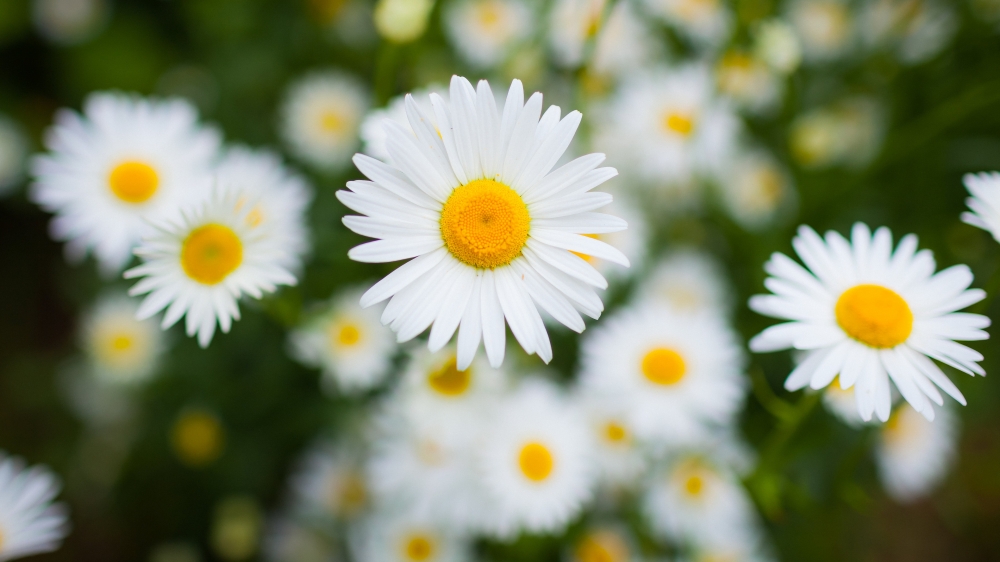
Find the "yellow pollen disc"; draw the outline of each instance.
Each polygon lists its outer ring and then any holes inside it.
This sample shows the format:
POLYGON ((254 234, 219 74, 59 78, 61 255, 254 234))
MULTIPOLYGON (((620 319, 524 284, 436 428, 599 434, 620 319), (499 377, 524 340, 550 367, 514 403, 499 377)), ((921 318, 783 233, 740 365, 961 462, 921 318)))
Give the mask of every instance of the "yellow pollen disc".
POLYGON ((642 372, 646 379, 657 385, 668 386, 676 384, 682 380, 686 372, 686 364, 682 356, 672 349, 660 347, 650 351, 643 357, 641 365, 642 372))
POLYGON ((328 110, 323 112, 320 118, 320 127, 324 132, 331 133, 341 133, 346 127, 346 123, 342 116, 337 111, 328 110))
POLYGON ((339 328, 336 332, 336 341, 342 346, 352 346, 358 343, 361 338, 361 332, 358 327, 353 324, 348 323, 339 327, 339 328))
POLYGON ((629 432, 622 424, 616 421, 608 421, 604 428, 604 435, 607 440, 613 443, 621 443, 627 441, 629 438, 629 432))
POLYGON ((183 414, 176 422, 172 430, 171 439, 174 450, 181 461, 190 466, 197 467, 204 466, 215 460, 221 453, 224 443, 224 433, 221 425, 216 417, 206 412, 194 411, 183 414))
POLYGON ((550 475, 554 467, 554 459, 550 451, 544 444, 533 442, 525 445, 521 450, 519 454, 518 460, 520 468, 525 477, 534 482, 541 482, 547 479, 550 475))
POLYGON ((667 112, 662 118, 662 126, 666 131, 675 133, 685 137, 689 136, 694 130, 694 119, 690 116, 685 114, 674 112, 667 112))
POLYGON ((110 189, 114 195, 124 202, 136 204, 145 202, 155 194, 159 185, 159 177, 155 169, 149 165, 139 161, 127 161, 116 166, 111 172, 108 179, 110 189))
POLYGON ((527 240, 531 221, 526 204, 514 190, 498 181, 476 180, 455 189, 445 203, 441 213, 440 226, 443 239, 447 248, 456 259, 470 266, 483 269, 491 269, 508 264, 520 254, 527 240))
POLYGON ((489 28, 494 26, 500 22, 501 16, 500 7, 493 2, 483 2, 479 8, 478 18, 481 26, 485 28, 489 28))
POLYGON ((576 562, 625 562, 631 558, 628 547, 624 540, 616 533, 609 531, 595 531, 586 535, 580 542, 575 551, 576 562))
POLYGON ((913 324, 913 315, 906 301, 898 293, 879 285, 865 284, 853 287, 843 292, 835 304, 835 315, 838 324, 850 337, 870 347, 877 348, 892 348, 906 341, 911 333, 913 324))
POLYGON ((367 504, 368 494, 363 477, 355 472, 351 472, 331 482, 328 499, 331 511, 342 516, 349 517, 358 513, 367 504))
POLYGON ((684 488, 686 493, 691 496, 697 496, 701 495, 705 484, 703 479, 699 476, 695 475, 691 475, 684 481, 684 488))
POLYGON ((404 543, 404 551, 405 559, 418 562, 433 559, 436 550, 433 538, 422 535, 415 534, 407 538, 404 543))
POLYGON ((239 267, 243 258, 243 245, 240 239, 232 229, 218 224, 208 224, 192 231, 185 240, 182 247, 180 258, 183 269, 190 278, 202 284, 211 285, 219 283, 239 267))
POLYGON ((736 51, 732 51, 723 56, 723 57, 719 65, 725 68, 747 70, 751 68, 753 64, 753 60, 751 57, 744 53, 736 51))
POLYGON ((131 348, 133 344, 132 338, 128 335, 124 334, 120 334, 115 336, 111 342, 111 346, 113 350, 119 351, 123 351, 127 350, 131 348))
POLYGON ((463 395, 468 389, 471 383, 472 374, 470 369, 463 371, 457 370, 457 359, 453 356, 440 368, 428 374, 427 381, 431 388, 437 392, 446 396, 453 397, 463 395))

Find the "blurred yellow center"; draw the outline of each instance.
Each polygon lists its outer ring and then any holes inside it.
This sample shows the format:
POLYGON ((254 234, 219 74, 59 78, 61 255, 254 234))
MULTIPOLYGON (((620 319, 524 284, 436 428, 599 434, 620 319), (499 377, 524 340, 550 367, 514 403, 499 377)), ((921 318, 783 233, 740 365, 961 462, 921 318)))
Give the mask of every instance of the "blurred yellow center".
POLYGON ((427 379, 428 383, 431 387, 435 391, 446 396, 454 397, 463 395, 468 389, 471 383, 471 368, 461 372, 457 368, 457 361, 455 357, 452 357, 440 368, 429 373, 427 379))
POLYGON ((182 462, 193 467, 205 466, 215 460, 221 452, 224 444, 224 433, 221 425, 216 417, 206 412, 192 411, 184 414, 176 421, 172 431, 171 440, 175 452, 182 462))
POLYGON ((330 492, 329 500, 332 511, 342 516, 349 517, 358 513, 367 504, 368 494, 364 479, 359 473, 351 472, 334 482, 330 492))
POLYGON ((111 340, 110 345, 111 349, 115 351, 124 351, 130 349, 133 345, 133 340, 129 335, 125 334, 118 334, 111 340))
POLYGON ((183 269, 190 278, 202 284, 211 285, 219 283, 239 267, 243 259, 243 245, 240 239, 232 229, 218 224, 208 224, 194 230, 188 235, 183 244, 180 258, 183 269))
POLYGON ((667 131, 686 137, 692 133, 694 128, 694 119, 689 115, 676 112, 666 112, 662 118, 662 127, 667 131))
POLYGON ((669 348, 659 347, 650 351, 643 357, 641 365, 643 374, 647 380, 658 385, 668 386, 676 384, 682 380, 686 371, 686 365, 682 356, 674 350, 669 348))
POLYGON ((135 161, 128 161, 118 165, 111 171, 108 181, 112 193, 124 202, 135 204, 145 202, 155 194, 159 185, 159 177, 155 169, 146 163, 135 161))
POLYGON ((607 440, 613 443, 621 443, 627 441, 629 437, 628 431, 624 425, 616 421, 608 421, 604 428, 604 435, 607 440))
POLYGON ((490 269, 506 265, 519 255, 527 240, 531 221, 526 204, 513 189, 497 181, 483 179, 470 182, 455 189, 445 203, 441 213, 440 225, 442 236, 446 246, 453 256, 464 264, 477 268, 490 269))
POLYGON ((346 127, 346 122, 339 112, 328 110, 320 115, 320 126, 323 131, 329 133, 341 133, 346 127))
POLYGON ((890 289, 877 285, 866 284, 853 287, 841 294, 835 306, 836 321, 848 336, 870 347, 877 348, 892 348, 906 341, 912 331, 913 315, 906 301, 898 294, 890 289))
POLYGON ((703 479, 697 475, 691 475, 684 481, 684 490, 688 495, 697 497, 701 495, 705 484, 703 479))
POLYGON ((339 345, 344 346, 352 346, 358 343, 361 338, 361 331, 355 324, 348 323, 339 327, 336 331, 336 340, 339 345))
POLYGON ((524 446, 521 450, 519 454, 518 460, 520 468, 525 477, 534 482, 541 482, 547 479, 550 475, 554 467, 554 459, 550 451, 544 444, 533 442, 524 446))
POLYGON ((478 18, 481 26, 487 28, 493 27, 499 23, 501 19, 500 7, 495 2, 489 1, 479 3, 478 18))
POLYGON ((415 561, 424 561, 432 559, 434 557, 436 549, 433 539, 425 535, 415 534, 407 538, 404 543, 404 556, 406 560, 415 561))
POLYGON ((630 559, 628 546, 618 534, 610 531, 594 531, 586 535, 580 542, 575 551, 575 561, 580 562, 626 562, 630 559))

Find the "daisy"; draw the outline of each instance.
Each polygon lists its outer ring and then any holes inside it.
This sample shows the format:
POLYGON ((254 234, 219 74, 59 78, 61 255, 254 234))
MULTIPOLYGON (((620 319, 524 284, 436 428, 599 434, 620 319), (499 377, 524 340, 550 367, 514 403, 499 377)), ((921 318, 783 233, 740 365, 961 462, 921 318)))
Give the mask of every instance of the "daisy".
POLYGON ((377 308, 364 309, 357 305, 363 291, 354 287, 340 292, 308 320, 299 327, 291 331, 288 337, 289 351, 293 358, 305 365, 322 369, 325 388, 330 391, 337 390, 350 395, 369 390, 380 384, 389 372, 392 359, 398 348, 391 331, 379 322, 381 311, 377 308))
POLYGON ((714 84, 709 70, 705 65, 691 64, 672 70, 662 68, 638 75, 625 83, 608 108, 606 118, 599 120, 596 145, 607 146, 613 158, 631 166, 640 179, 653 184, 690 184, 695 177, 718 173, 731 156, 740 127, 739 121, 726 103, 716 99, 714 84))
POLYGON ((106 26, 110 18, 111 7, 108 0, 32 0, 32 19, 36 28, 41 36, 52 43, 59 45, 76 45, 87 41, 98 35, 106 26))
POLYGON ((793 29, 782 19, 776 18, 757 23, 753 30, 753 51, 756 57, 765 62, 770 68, 784 75, 790 74, 798 68, 802 59, 802 47, 793 29))
POLYGON ((702 314, 727 316, 731 308, 731 289, 720 264, 706 253, 692 249, 680 249, 673 252, 654 266, 650 274, 637 288, 636 297, 637 301, 652 301, 670 308, 679 314, 702 314))
POLYGON ((593 445, 581 415, 552 386, 537 379, 526 383, 507 399, 482 440, 480 473, 490 502, 488 512, 492 518, 488 532, 499 537, 511 537, 520 530, 535 533, 559 531, 580 512, 593 493, 593 445))
POLYGON ((394 512, 376 514, 364 522, 350 537, 351 551, 355 560, 363 560, 367 562, 463 562, 470 559, 471 555, 469 541, 459 534, 438 522, 394 512))
POLYGON ((81 347, 85 350, 91 372, 101 381, 114 385, 125 385, 136 384, 147 380, 155 373, 165 348, 164 335, 154 319, 136 320, 138 306, 133 300, 121 295, 110 295, 100 299, 83 319, 80 332, 81 347))
POLYGON ((1000 241, 1000 172, 966 174, 963 178, 963 182, 971 196, 965 200, 970 210, 962 213, 961 220, 966 223, 985 230, 991 234, 995 240, 1000 241))
POLYGON ((392 297, 381 318, 403 343, 432 326, 428 344, 432 351, 441 349, 458 329, 458 369, 463 370, 470 365, 482 338, 491 366, 501 366, 505 347, 505 319, 524 351, 551 360, 551 346, 536 305, 578 333, 585 328, 578 310, 596 319, 604 307, 592 287, 607 288, 605 279, 573 251, 628 266, 628 260, 620 251, 580 233, 602 233, 626 229, 626 222, 609 215, 588 212, 612 202, 610 195, 589 191, 617 174, 613 168, 597 168, 604 155, 586 155, 551 171, 573 137, 582 116, 575 110, 560 121, 560 109, 551 106, 541 118, 542 96, 536 93, 524 104, 521 82, 514 80, 503 111, 499 113, 487 81, 480 82, 478 92, 463 78, 453 77, 449 103, 432 94, 438 132, 409 96, 406 109, 413 132, 386 120, 389 152, 395 165, 390 166, 363 155, 354 157, 359 169, 373 181, 354 181, 336 195, 346 206, 366 216, 345 216, 344 223, 357 233, 380 239, 351 249, 348 256, 360 262, 388 262, 414 258, 371 288, 362 298, 364 308, 392 297))
POLYGON ((863 97, 856 97, 843 100, 829 106, 811 111, 795 119, 790 128, 790 151, 799 164, 808 168, 821 168, 836 165, 859 167, 868 163, 877 153, 881 145, 884 132, 883 110, 875 100, 863 97))
POLYGON ((269 229, 276 244, 284 249, 285 259, 278 263, 290 271, 301 271, 303 257, 308 253, 310 246, 309 235, 306 224, 306 212, 313 198, 313 189, 302 176, 285 167, 278 155, 268 150, 256 150, 242 146, 234 146, 227 151, 215 168, 216 183, 225 188, 239 192, 239 197, 257 201, 246 217, 255 226, 264 225, 269 229))
POLYGON ((611 398, 591 393, 578 392, 575 398, 584 414, 596 449, 596 462, 601 483, 606 485, 614 491, 620 488, 631 488, 646 468, 646 461, 641 447, 636 438, 628 412, 629 401, 611 398))
MULTIPOLYGON (((625 76, 646 66, 661 56, 663 48, 643 18, 637 14, 631 2, 616 2, 596 38, 590 68, 597 76, 625 76)), ((569 56, 566 60, 577 60, 569 56)), ((576 48, 571 52, 576 53, 576 48)))
POLYGON ((875 456, 880 478, 887 492, 898 501, 910 502, 926 495, 944 478, 956 455, 956 443, 958 435, 958 421, 949 407, 938 409, 935 421, 931 423, 913 408, 904 403, 897 407, 887 423, 881 427, 875 451, 875 456))
POLYGON ((383 37, 394 43, 400 44, 412 42, 421 37, 427 29, 430 14, 436 4, 433 0, 379 0, 375 5, 372 15, 376 30, 383 37))
POLYGON ((740 107, 750 113, 760 114, 771 110, 780 101, 783 85, 777 73, 763 61, 744 51, 730 50, 721 57, 716 65, 716 80, 719 92, 732 100, 740 107))
POLYGON ((444 28, 460 56, 476 67, 485 68, 493 67, 505 60, 513 47, 531 35, 533 24, 533 14, 528 5, 520 0, 460 0, 449 4, 444 13, 444 28))
POLYGON ((667 307, 651 302, 640 302, 633 307, 623 310, 597 328, 582 344, 583 354, 581 384, 591 393, 614 397, 628 403, 628 419, 638 438, 666 444, 689 443, 704 435, 708 429, 729 423, 742 405, 746 384, 742 377, 743 357, 735 334, 714 315, 702 314, 681 315, 667 307))
POLYGON ((555 60, 559 65, 572 68, 580 66, 583 62, 588 41, 592 40, 601 31, 607 0, 556 0, 549 15, 549 41, 555 60))
POLYGON ((699 47, 717 47, 728 39, 733 23, 733 17, 725 3, 720 0, 646 0, 647 7, 654 15, 673 27, 683 35, 690 39, 699 47))
POLYGON ((57 478, 46 468, 39 466, 27 468, 21 459, 7 456, 0 451, 0 560, 9 560, 57 550, 61 542, 69 531, 65 506, 51 503, 59 492, 60 484, 57 478))
POLYGON ((166 308, 162 326, 165 330, 186 314, 186 333, 190 336, 197 334, 199 345, 204 348, 210 343, 218 323, 224 333, 228 333, 233 321, 240 318, 237 300, 244 293, 259 299, 266 292, 274 292, 278 285, 295 285, 297 279, 280 265, 288 260, 288 249, 282 246, 283 240, 274 236, 273 225, 259 220, 255 214, 259 200, 240 190, 217 189, 207 201, 188 210, 179 220, 162 222, 155 225, 156 233, 146 239, 135 251, 144 263, 125 272, 125 279, 142 278, 128 293, 133 296, 147 294, 136 315, 140 319, 148 318, 166 308))
POLYGON ((764 283, 774 294, 752 296, 749 307, 764 315, 791 320, 764 330, 749 343, 753 351, 762 352, 793 348, 810 351, 801 364, 792 371, 785 383, 786 390, 797 390, 807 386, 818 389, 828 386, 838 374, 842 389, 856 385, 857 409, 863 420, 869 421, 874 411, 880 420, 887 421, 891 406, 889 379, 914 408, 932 421, 935 413, 931 403, 944 404, 935 385, 964 405, 966 399, 932 359, 970 374, 986 374, 977 363, 983 356, 954 340, 983 340, 989 335, 982 330, 991 324, 986 316, 955 312, 985 298, 983 290, 968 288, 973 279, 968 267, 960 264, 934 274, 935 264, 930 250, 917 251, 916 235, 904 236, 893 253, 891 233, 884 226, 872 234, 867 226, 858 222, 853 228, 850 242, 838 233, 827 231, 825 241, 811 228, 802 226, 792 244, 808 270, 781 253, 774 253, 764 269, 771 275, 764 283))
POLYGON ((598 526, 587 529, 578 540, 572 550, 569 558, 570 562, 629 562, 634 559, 635 550, 631 537, 616 527, 610 526, 598 526))
POLYGON ((788 5, 787 18, 792 25, 799 39, 805 60, 811 63, 827 62, 841 57, 855 46, 855 26, 851 12, 851 8, 847 0, 796 0, 788 5))
POLYGON ((103 271, 110 274, 120 271, 132 257, 132 250, 142 236, 152 231, 148 223, 177 218, 178 209, 194 201, 203 199, 210 183, 211 164, 217 155, 220 139, 217 130, 200 127, 195 107, 182 100, 151 100, 119 94, 97 93, 86 98, 83 115, 62 109, 55 116, 55 125, 46 133, 45 144, 50 153, 35 158, 31 166, 35 181, 29 196, 38 204, 56 215, 50 227, 53 238, 68 242, 66 249, 68 257, 79 259, 92 250, 103 271))
POLYGON ((326 522, 351 520, 362 514, 370 505, 370 491, 363 464, 363 458, 357 447, 339 446, 327 441, 322 441, 313 445, 307 450, 290 480, 290 510, 295 514, 326 522))
POLYGON ((725 175, 725 180, 720 183, 723 207, 732 219, 745 229, 751 231, 759 231, 772 225, 781 215, 788 215, 797 202, 797 194, 787 171, 768 153, 762 149, 750 149, 741 153, 731 164, 730 169, 725 175))
POLYGON ((220 457, 225 447, 226 433, 219 418, 212 412, 199 408, 189 408, 180 413, 175 420, 170 432, 170 438, 173 451, 182 463, 193 468, 200 468, 211 464, 220 457))
POLYGON ((292 154, 301 160, 319 169, 330 172, 338 172, 346 166, 358 144, 358 129, 363 116, 369 106, 369 96, 361 84, 353 77, 334 71, 321 71, 308 74, 291 85, 286 93, 281 112, 281 133, 292 154))
POLYGON ((866 43, 873 48, 888 48, 893 50, 900 61, 906 64, 917 64, 929 60, 940 52, 954 36, 958 29, 959 21, 950 3, 931 0, 868 0, 865 5, 860 20, 862 24, 861 34, 866 43))
POLYGON ((0 114, 0 197, 9 194, 21 181, 29 149, 27 140, 20 126, 6 116, 0 114))

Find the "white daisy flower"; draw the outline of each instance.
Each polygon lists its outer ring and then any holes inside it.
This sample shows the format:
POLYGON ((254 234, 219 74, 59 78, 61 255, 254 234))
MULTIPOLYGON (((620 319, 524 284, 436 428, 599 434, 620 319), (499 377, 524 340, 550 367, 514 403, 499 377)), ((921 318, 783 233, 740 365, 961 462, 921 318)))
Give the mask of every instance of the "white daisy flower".
POLYGON ((12 120, 0 113, 0 198, 10 193, 22 179, 29 148, 27 140, 20 126, 12 120))
POLYGON ((284 249, 286 259, 280 262, 281 266, 291 271, 301 271, 302 260, 310 248, 309 233, 306 224, 306 213, 314 195, 312 188, 303 177, 284 166, 279 155, 268 150, 256 150, 240 145, 228 150, 215 169, 216 182, 223 188, 240 192, 240 197, 257 201, 247 216, 247 220, 270 229, 276 244, 284 249))
POLYGON ((44 142, 50 153, 35 158, 31 166, 35 180, 30 197, 45 209, 56 214, 50 229, 53 237, 67 242, 67 256, 79 259, 92 250, 104 272, 116 273, 127 264, 140 237, 151 232, 149 223, 175 218, 179 208, 204 197, 210 183, 210 167, 218 153, 220 137, 216 130, 200 127, 195 107, 182 100, 151 100, 118 94, 98 93, 86 98, 83 115, 67 110, 59 110, 44 142))
POLYGON ((630 404, 627 400, 610 398, 592 393, 578 392, 575 398, 580 405, 592 434, 596 449, 596 461, 600 482, 613 490, 621 488, 631 488, 646 469, 646 460, 644 452, 636 438, 628 411, 630 404))
POLYGON ((978 363, 982 355, 954 340, 987 340, 988 317, 955 312, 985 298, 982 289, 968 289, 973 279, 970 269, 960 264, 934 274, 935 263, 930 250, 917 251, 917 238, 913 234, 903 237, 893 253, 891 233, 884 226, 872 234, 866 224, 856 223, 849 242, 837 232, 827 231, 825 242, 812 228, 801 226, 792 244, 808 270, 781 253, 775 253, 764 267, 770 276, 764 283, 774 294, 752 296, 749 307, 764 315, 791 320, 766 329, 749 343, 753 351, 762 352, 793 348, 810 352, 784 383, 787 390, 797 390, 809 386, 817 390, 828 386, 838 374, 842 389, 856 385, 858 413, 867 422, 875 411, 880 420, 887 421, 891 410, 890 378, 907 402, 932 421, 935 414, 931 403, 944 404, 936 385, 964 405, 966 399, 931 358, 970 374, 986 374, 978 363))
POLYGON ((652 301, 669 307, 679 314, 702 314, 727 316, 731 308, 731 289, 721 265, 708 254, 694 249, 683 249, 675 251, 657 264, 645 280, 637 288, 636 301, 652 301))
POLYGON ((363 459, 356 447, 339 446, 327 441, 321 441, 310 447, 290 479, 290 489, 289 508, 292 513, 323 521, 344 521, 356 518, 368 508, 371 502, 370 491, 363 464, 363 459))
POLYGON ((741 124, 727 104, 715 98, 715 85, 709 70, 705 65, 692 64, 672 70, 660 69, 639 75, 626 82, 611 103, 606 118, 599 120, 596 145, 608 147, 613 158, 631 166, 641 179, 654 184, 691 183, 696 175, 711 175, 719 172, 732 155, 741 124))
POLYGON ((164 334, 154 319, 136 320, 138 303, 122 295, 110 295, 100 299, 82 319, 80 332, 81 346, 85 351, 92 374, 102 382, 114 385, 132 385, 148 380, 156 371, 165 348, 164 334))
POLYGON ((654 302, 639 302, 633 307, 620 312, 597 328, 582 344, 583 356, 581 383, 589 393, 619 398, 628 404, 628 419, 639 439, 669 444, 688 443, 705 435, 709 429, 729 423, 742 405, 746 385, 742 377, 743 357, 735 334, 715 315, 701 314, 682 315, 654 302))
POLYGON ((733 17, 725 2, 718 0, 646 0, 646 5, 653 15, 661 19, 701 47, 716 47, 724 43, 728 39, 733 23, 733 17))
POLYGON ((749 53, 738 50, 730 50, 719 59, 715 69, 717 86, 720 93, 730 98, 739 107, 753 114, 765 113, 774 108, 781 98, 783 87, 782 79, 768 64, 749 53))
POLYGON ((572 68, 580 66, 584 61, 586 44, 601 31, 607 0, 557 0, 552 7, 549 16, 548 38, 555 60, 559 65, 572 68))
POLYGON ((355 560, 362 560, 366 562, 463 562, 471 558, 469 540, 438 522, 398 513, 378 513, 363 522, 362 526, 354 530, 350 537, 350 548, 355 560))
POLYGON ((957 418, 949 407, 939 408, 934 423, 930 422, 912 407, 904 403, 895 409, 887 423, 881 427, 875 451, 875 457, 881 481, 889 495, 901 502, 910 502, 926 495, 944 478, 956 455, 956 444, 959 430, 957 418))
POLYGON ((707 546, 739 545, 752 543, 756 532, 756 513, 737 473, 727 463, 725 457, 728 453, 709 449, 704 451, 682 451, 671 454, 659 469, 653 472, 642 497, 642 507, 653 530, 664 538, 707 546))
POLYGON ((631 2, 616 2, 597 36, 590 68, 599 76, 624 76, 645 67, 662 54, 662 46, 643 18, 637 14, 631 2))
POLYGON ((21 459, 7 456, 0 451, 0 560, 9 560, 57 550, 68 531, 68 525, 65 507, 61 504, 52 504, 61 486, 57 478, 47 468, 36 466, 28 468, 21 459))
POLYGON ((722 205, 731 218, 747 231, 760 231, 775 223, 783 215, 788 215, 797 203, 797 195, 791 177, 775 158, 763 149, 749 149, 744 151, 734 160, 720 185, 722 205))
POLYGON ((552 106, 540 119, 542 96, 536 93, 524 104, 521 82, 514 80, 502 114, 498 111, 487 81, 479 82, 478 93, 465 78, 453 77, 449 103, 435 95, 431 95, 438 132, 408 95, 407 111, 414 134, 392 121, 385 121, 393 167, 359 154, 355 164, 373 181, 354 181, 336 195, 346 206, 366 216, 345 216, 344 223, 357 233, 380 239, 351 249, 349 257, 361 262, 388 262, 414 258, 371 288, 360 301, 366 307, 392 297, 382 316, 401 342, 414 338, 433 324, 428 344, 432 351, 444 347, 458 328, 458 368, 464 369, 470 365, 482 338, 492 366, 502 365, 505 345, 505 318, 521 347, 547 361, 551 359, 551 345, 535 304, 578 333, 585 328, 578 310, 596 319, 604 307, 592 287, 607 288, 606 280, 573 251, 628 266, 627 257, 609 245, 581 234, 625 230, 626 222, 609 215, 588 212, 612 202, 611 195, 589 191, 618 173, 612 168, 597 168, 604 155, 586 155, 550 172, 571 141, 582 116, 574 111, 561 120, 559 108, 552 106))
POLYGON ((32 0, 32 20, 40 35, 47 40, 58 45, 76 45, 87 41, 98 35, 106 26, 110 18, 111 7, 108 0, 32 0))
POLYGON ((321 71, 309 74, 292 84, 288 89, 281 110, 281 134, 295 157, 319 169, 330 172, 340 171, 348 164, 351 155, 358 146, 358 128, 369 105, 369 95, 357 79, 336 71, 321 71))
POLYGON ((971 196, 965 200, 970 211, 962 212, 961 221, 987 231, 1000 243, 1000 172, 966 174, 963 178, 963 182, 971 196))
POLYGON ((795 0, 788 5, 787 18, 792 25, 799 39, 805 61, 812 63, 826 62, 845 56, 855 45, 855 25, 848 0, 795 0))
POLYGON ((381 310, 377 307, 364 309, 357 303, 363 291, 354 287, 338 293, 318 313, 288 335, 289 351, 293 358, 305 365, 322 369, 326 389, 350 394, 367 391, 381 383, 389 372, 392 359, 398 347, 391 331, 380 323, 381 310))
POLYGON ((459 0, 449 4, 444 13, 444 28, 460 56, 475 66, 482 68, 490 68, 504 61, 513 48, 531 34, 533 26, 533 14, 528 5, 520 0, 459 0))
POLYGON ((593 493, 593 445, 585 420, 553 386, 535 379, 525 384, 506 400, 482 441, 480 473, 490 502, 488 512, 491 518, 488 532, 499 537, 511 537, 520 530, 536 533, 558 531, 580 512, 593 493))
POLYGON ((259 299, 266 293, 274 292, 278 285, 295 285, 297 279, 280 265, 288 260, 288 250, 280 245, 284 240, 276 239, 269 225, 256 221, 254 213, 258 200, 251 199, 239 190, 215 190, 208 200, 187 210, 179 220, 162 222, 155 225, 156 233, 146 239, 135 251, 144 263, 125 272, 125 278, 143 278, 128 291, 132 296, 147 294, 137 313, 138 319, 146 319, 166 308, 162 326, 166 330, 186 314, 186 333, 190 336, 197 334, 200 347, 207 347, 213 337, 217 322, 224 333, 228 333, 233 321, 240 318, 237 299, 245 293, 259 299))
POLYGON ((862 37, 869 46, 875 48, 891 48, 902 63, 909 64, 919 64, 935 56, 951 41, 958 29, 959 20, 951 3, 930 0, 867 0, 860 17, 862 37))
POLYGON ((629 562, 635 559, 637 552, 632 537, 616 526, 603 525, 590 528, 585 531, 577 541, 568 557, 570 562, 629 562))

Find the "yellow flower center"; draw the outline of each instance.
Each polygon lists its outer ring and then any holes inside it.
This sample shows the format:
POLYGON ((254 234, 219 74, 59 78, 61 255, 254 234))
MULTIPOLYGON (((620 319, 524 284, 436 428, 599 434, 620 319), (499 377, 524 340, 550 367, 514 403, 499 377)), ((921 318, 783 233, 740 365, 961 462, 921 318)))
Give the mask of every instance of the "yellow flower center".
POLYGON ((892 348, 906 341, 912 331, 913 315, 906 301, 898 294, 890 289, 878 285, 864 284, 848 289, 839 297, 835 306, 836 321, 848 336, 870 347, 877 348, 892 348))
POLYGON ((117 351, 122 351, 127 350, 131 348, 133 344, 132 338, 126 334, 119 334, 112 339, 111 344, 111 348, 117 351))
POLYGON ((362 334, 360 329, 357 325, 347 322, 343 324, 335 325, 331 331, 331 336, 337 346, 346 347, 351 347, 357 344, 361 339, 362 334))
POLYGON ((694 497, 700 496, 704 488, 705 484, 704 480, 699 475, 692 475, 687 477, 684 483, 684 489, 687 494, 694 497))
POLYGON ((435 556, 436 548, 433 538, 423 534, 413 534, 404 541, 403 549, 404 559, 417 562, 429 560, 435 556))
POLYGON ((343 132, 346 128, 347 124, 344 118, 338 111, 328 110, 322 113, 320 117, 320 127, 325 133, 337 134, 343 132))
POLYGON ((623 538, 616 533, 602 530, 588 533, 580 542, 575 551, 575 562, 627 562, 630 558, 629 548, 623 538))
POLYGON ((606 440, 612 443, 619 444, 628 441, 629 437, 629 433, 626 427, 617 421, 612 420, 607 422, 604 427, 604 436, 606 440))
POLYGON ((108 179, 109 186, 113 194, 126 203, 136 204, 145 202, 155 194, 159 185, 159 177, 155 169, 146 163, 135 161, 127 161, 116 166, 111 172, 108 179))
POLYGON ((471 383, 472 374, 471 369, 460 371, 457 368, 457 359, 453 356, 442 366, 438 369, 430 372, 427 377, 427 381, 432 389, 441 394, 450 397, 455 397, 463 395, 468 389, 471 383))
POLYGON ((663 115, 661 124, 665 131, 679 135, 683 137, 687 137, 691 135, 694 129, 695 123, 692 115, 678 112, 669 111, 663 115))
POLYGON ((492 180, 484 179, 472 181, 455 189, 445 203, 441 213, 440 226, 443 239, 447 248, 456 259, 472 267, 490 269, 508 264, 520 254, 528 238, 531 222, 527 206, 518 194, 508 186, 492 180))
POLYGON ((497 3, 490 1, 479 2, 478 11, 478 19, 481 26, 485 28, 491 28, 497 25, 501 20, 502 15, 500 6, 497 3))
POLYGON ((518 457, 519 466, 525 477, 534 482, 541 482, 547 479, 550 475, 554 467, 554 459, 552 454, 546 446, 537 442, 531 442, 522 447, 518 457))
POLYGON ((172 431, 171 440, 175 452, 182 462, 193 467, 205 466, 215 460, 221 453, 224 443, 225 437, 223 429, 217 418, 212 414, 201 411, 191 411, 181 415, 175 423, 172 431))
POLYGON ((655 384, 665 386, 670 386, 676 384, 682 380, 686 372, 686 364, 682 356, 676 351, 669 348, 659 347, 651 350, 642 358, 641 369, 646 379, 655 384))
POLYGON ((345 517, 350 517, 360 512, 367 502, 368 494, 364 479, 360 474, 352 471, 340 478, 335 478, 330 488, 329 497, 331 511, 345 517))
POLYGON ((190 278, 202 284, 211 285, 219 283, 239 267, 243 259, 243 243, 233 230, 225 226, 217 224, 208 224, 194 230, 188 235, 183 244, 180 258, 183 269, 190 278))

